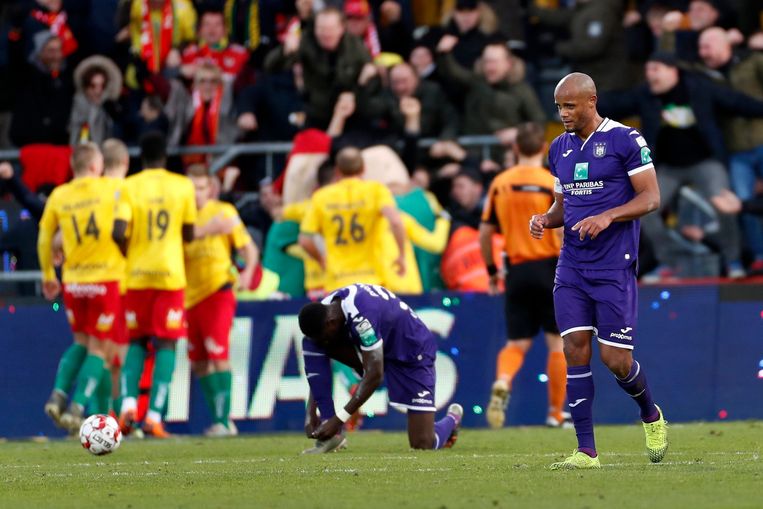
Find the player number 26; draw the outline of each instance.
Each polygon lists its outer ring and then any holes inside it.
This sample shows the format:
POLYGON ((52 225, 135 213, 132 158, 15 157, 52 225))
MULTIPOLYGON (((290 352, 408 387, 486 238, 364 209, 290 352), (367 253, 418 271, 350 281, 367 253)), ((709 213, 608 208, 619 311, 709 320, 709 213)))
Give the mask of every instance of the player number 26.
POLYGON ((356 243, 362 242, 365 238, 365 230, 362 224, 358 223, 358 214, 354 213, 351 217, 349 225, 347 225, 344 217, 338 214, 336 214, 331 217, 331 221, 337 224, 337 232, 335 240, 335 245, 347 245, 350 239, 356 243))

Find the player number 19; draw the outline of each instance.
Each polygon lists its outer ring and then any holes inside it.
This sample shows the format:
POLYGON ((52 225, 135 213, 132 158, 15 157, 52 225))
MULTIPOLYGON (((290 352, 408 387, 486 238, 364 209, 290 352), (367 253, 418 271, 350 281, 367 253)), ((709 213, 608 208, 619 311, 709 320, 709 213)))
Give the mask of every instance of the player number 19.
POLYGON ((154 240, 154 227, 159 229, 157 240, 162 240, 166 234, 169 224, 170 219, 168 211, 164 209, 159 209, 156 213, 153 209, 149 209, 148 214, 148 241, 154 240))

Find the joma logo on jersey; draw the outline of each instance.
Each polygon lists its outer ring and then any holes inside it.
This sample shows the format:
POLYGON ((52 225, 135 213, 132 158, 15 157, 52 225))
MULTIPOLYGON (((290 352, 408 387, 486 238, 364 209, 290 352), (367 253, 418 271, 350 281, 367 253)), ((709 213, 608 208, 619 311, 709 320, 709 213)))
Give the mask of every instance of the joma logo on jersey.
POLYGON ((98 318, 96 326, 97 330, 101 332, 106 332, 111 330, 114 322, 115 316, 114 314, 102 314, 98 318))
POLYGON ((167 313, 166 322, 166 329, 177 329, 181 328, 183 319, 183 309, 169 309, 167 313))
POLYGON ((587 180, 589 177, 588 168, 589 162, 579 162, 581 163, 576 163, 573 175, 573 180, 577 181, 578 180, 587 180))

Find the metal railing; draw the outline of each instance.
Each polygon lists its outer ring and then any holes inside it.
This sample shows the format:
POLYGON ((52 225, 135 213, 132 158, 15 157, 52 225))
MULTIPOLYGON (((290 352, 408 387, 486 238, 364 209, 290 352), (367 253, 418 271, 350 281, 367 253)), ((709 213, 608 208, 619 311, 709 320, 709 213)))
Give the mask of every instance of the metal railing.
MULTIPOLYGON (((266 163, 266 174, 271 177, 275 174, 273 156, 280 154, 287 154, 293 147, 292 142, 268 142, 242 143, 227 145, 207 145, 174 147, 168 148, 168 156, 178 156, 202 154, 207 154, 215 156, 209 168, 210 173, 215 173, 229 164, 238 157, 242 155, 264 155, 266 163)), ((492 135, 471 135, 460 137, 457 140, 460 145, 467 148, 479 147, 483 159, 489 158, 491 148, 500 144, 498 138, 492 135)), ((17 149, 0 150, 0 161, 5 160, 18 161, 21 152, 17 149)), ((428 148, 439 140, 435 138, 420 139, 418 145, 422 148, 428 148)), ((140 147, 135 146, 127 148, 131 157, 140 157, 140 147)))
MULTIPOLYGON (((173 147, 167 150, 169 156, 178 156, 200 154, 209 154, 215 156, 209 168, 210 173, 214 173, 228 165, 238 157, 242 155, 264 155, 266 159, 266 174, 272 177, 274 173, 274 156, 288 153, 294 145, 290 142, 260 142, 256 143, 243 143, 228 145, 212 145, 173 147)), ((462 146, 468 148, 479 148, 483 158, 489 158, 491 148, 499 144, 499 139, 491 135, 474 135, 461 137, 456 140, 462 146)), ((6 272, 0 271, 0 283, 18 283, 31 282, 38 283, 41 279, 42 274, 38 271, 24 271, 6 272)), ((18 161, 21 153, 17 148, 8 150, 0 150, 0 161, 18 161)), ((430 147, 439 140, 434 138, 419 139, 418 145, 421 149, 430 147)), ((134 146, 127 149, 131 157, 139 157, 140 153, 139 147, 134 146)))

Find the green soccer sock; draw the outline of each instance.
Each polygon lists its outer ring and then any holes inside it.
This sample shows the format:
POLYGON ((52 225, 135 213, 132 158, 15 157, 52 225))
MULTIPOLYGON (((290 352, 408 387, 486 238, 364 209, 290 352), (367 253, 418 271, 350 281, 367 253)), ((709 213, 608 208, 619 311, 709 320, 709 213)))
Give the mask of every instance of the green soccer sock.
POLYGON ((112 389, 112 382, 111 371, 108 367, 104 367, 103 372, 94 397, 91 401, 92 413, 101 414, 108 414, 111 407, 112 389))
POLYGON ((214 417, 216 415, 215 410, 215 405, 214 401, 215 389, 214 385, 215 379, 215 373, 211 373, 206 375, 199 378, 199 382, 202 389, 203 395, 211 415, 214 417))
POLYGON ((175 350, 171 349, 159 348, 156 353, 154 370, 149 402, 149 411, 155 412, 160 415, 164 415, 168 399, 169 386, 173 375, 175 364, 175 350))
POLYGON ((212 374, 215 378, 214 387, 215 391, 214 398, 214 422, 221 423, 227 426, 230 414, 231 396, 231 385, 232 377, 230 371, 223 371, 212 374))
POLYGON ((72 402, 78 404, 84 408, 95 392, 99 384, 102 377, 104 365, 104 359, 95 355, 89 354, 82 365, 77 378, 77 387, 72 398, 72 402))
POLYGON ((56 374, 54 385, 54 389, 66 395, 68 395, 87 354, 87 348, 75 342, 65 351, 60 360, 56 374))
MULTIPOLYGON (((138 398, 139 388, 139 383, 143 370, 146 354, 146 349, 141 343, 131 342, 129 346, 121 372, 120 379, 120 397, 125 398, 129 397, 134 398, 138 398)), ((120 405, 117 409, 122 410, 120 405)))
POLYGON ((123 399, 120 394, 120 396, 114 397, 113 400, 113 408, 116 415, 119 416, 121 410, 123 399))

